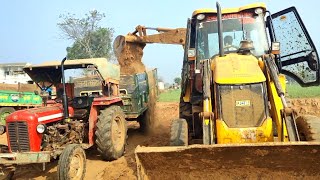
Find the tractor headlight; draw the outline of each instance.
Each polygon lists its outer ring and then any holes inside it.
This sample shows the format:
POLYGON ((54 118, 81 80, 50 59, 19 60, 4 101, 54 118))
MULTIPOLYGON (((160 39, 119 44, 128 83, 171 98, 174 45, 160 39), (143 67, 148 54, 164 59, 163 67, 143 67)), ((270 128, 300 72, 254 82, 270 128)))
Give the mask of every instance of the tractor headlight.
POLYGON ((40 125, 37 125, 36 129, 38 133, 42 134, 43 133, 45 132, 46 128, 46 126, 42 124, 38 124, 40 125))

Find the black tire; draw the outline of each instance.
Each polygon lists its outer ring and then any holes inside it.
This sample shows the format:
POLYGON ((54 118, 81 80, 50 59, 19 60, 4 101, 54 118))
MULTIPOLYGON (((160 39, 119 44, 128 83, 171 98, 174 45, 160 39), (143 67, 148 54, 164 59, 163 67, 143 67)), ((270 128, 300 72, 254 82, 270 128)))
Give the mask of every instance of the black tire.
POLYGON ((76 144, 71 144, 66 146, 59 158, 57 170, 58 178, 60 180, 70 180, 68 179, 80 180, 84 179, 85 174, 86 170, 86 156, 85 152, 81 146, 76 144))
POLYGON ((307 141, 320 142, 320 118, 316 116, 308 115, 304 115, 296 118, 296 122, 299 135, 301 141, 307 141))
POLYGON ((172 121, 170 133, 170 146, 187 146, 188 144, 188 125, 185 119, 177 119, 172 121))
POLYGON ((98 121, 96 125, 96 133, 95 131, 97 149, 101 155, 103 160, 115 160, 121 157, 124 153, 126 143, 127 135, 127 130, 125 116, 122 110, 119 106, 111 106, 101 111, 98 117, 98 121))
POLYGON ((15 110, 14 108, 10 107, 3 107, 1 108, 0 109, 0 125, 5 125, 6 121, 5 120, 6 116, 14 112, 15 110))

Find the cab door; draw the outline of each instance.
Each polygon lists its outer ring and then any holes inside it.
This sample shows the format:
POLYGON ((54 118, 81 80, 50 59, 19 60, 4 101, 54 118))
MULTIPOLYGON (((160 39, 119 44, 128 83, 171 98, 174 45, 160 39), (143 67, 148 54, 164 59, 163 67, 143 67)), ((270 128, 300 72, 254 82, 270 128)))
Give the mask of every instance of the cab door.
POLYGON ((297 81, 301 86, 312 86, 319 85, 319 59, 318 54, 314 45, 295 7, 291 7, 274 14, 273 14, 267 18, 267 24, 270 36, 272 42, 280 42, 280 55, 277 56, 278 63, 278 67, 281 73, 285 74, 291 77, 297 81))

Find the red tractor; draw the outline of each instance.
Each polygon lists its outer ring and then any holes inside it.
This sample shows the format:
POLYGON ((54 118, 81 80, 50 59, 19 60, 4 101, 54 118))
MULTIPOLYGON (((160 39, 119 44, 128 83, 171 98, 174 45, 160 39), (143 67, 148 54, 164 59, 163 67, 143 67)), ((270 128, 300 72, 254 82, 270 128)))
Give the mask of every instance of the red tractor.
POLYGON ((0 146, 0 180, 1 178, 1 171, 4 172, 13 165, 36 163, 46 163, 58 158, 58 179, 83 179, 86 168, 86 156, 84 150, 95 145, 104 160, 113 160, 117 159, 123 155, 126 143, 127 131, 125 116, 121 108, 122 102, 119 92, 120 70, 119 66, 108 62, 105 58, 95 58, 97 59, 65 60, 45 63, 38 65, 25 66, 24 70, 42 90, 41 94, 45 104, 41 107, 17 111, 9 115, 6 120, 6 127, 0 127, 0 134, 7 133, 8 147, 0 146), (90 75, 92 78, 81 80, 72 80, 66 84, 65 79, 65 70, 69 69, 85 69, 85 73, 90 75), (52 86, 56 87, 56 96, 50 96, 44 92, 52 86))

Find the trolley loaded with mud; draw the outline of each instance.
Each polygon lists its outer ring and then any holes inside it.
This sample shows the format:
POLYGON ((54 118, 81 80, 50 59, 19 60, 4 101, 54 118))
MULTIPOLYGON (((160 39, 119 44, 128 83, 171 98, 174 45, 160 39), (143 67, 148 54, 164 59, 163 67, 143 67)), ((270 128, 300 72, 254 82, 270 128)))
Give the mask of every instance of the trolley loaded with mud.
MULTIPOLYGON (((221 9, 217 2, 217 9, 202 9, 194 11, 184 31, 180 28, 168 32, 187 32, 180 43, 184 45, 184 57, 181 78, 180 118, 173 121, 171 127, 170 147, 137 147, 135 151, 139 179, 285 179, 320 178, 320 118, 308 115, 300 116, 296 115, 286 97, 286 75, 294 79, 302 86, 316 86, 320 85, 319 58, 315 47, 296 9, 292 7, 271 15, 263 3, 250 4, 242 7, 221 9)), ((135 47, 144 47, 151 36, 146 35, 147 28, 143 27, 127 35, 117 37, 114 43, 118 54, 143 54, 134 50, 135 47)), ((158 32, 164 40, 167 32, 158 32)))
MULTIPOLYGON (((8 116, 6 120, 6 128, 1 128, 3 133, 7 131, 8 147, 1 146, 0 161, 0 170, 6 174, 8 170, 16 165, 32 163, 46 163, 59 158, 58 165, 58 179, 83 179, 86 168, 86 155, 84 149, 87 149, 95 145, 103 160, 115 160, 122 156, 125 148, 127 133, 125 114, 122 109, 123 102, 120 96, 119 86, 120 78, 120 69, 118 65, 110 63, 105 58, 96 58, 93 59, 68 60, 49 62, 38 65, 31 65, 24 68, 25 72, 38 84, 49 84, 44 89, 54 86, 56 87, 56 98, 47 97, 44 103, 45 106, 41 107, 17 111, 8 116), (65 76, 71 76, 65 73, 71 69, 85 69, 86 76, 82 78, 76 78, 66 83, 65 76)), ((145 111, 137 111, 142 114, 145 111)))

